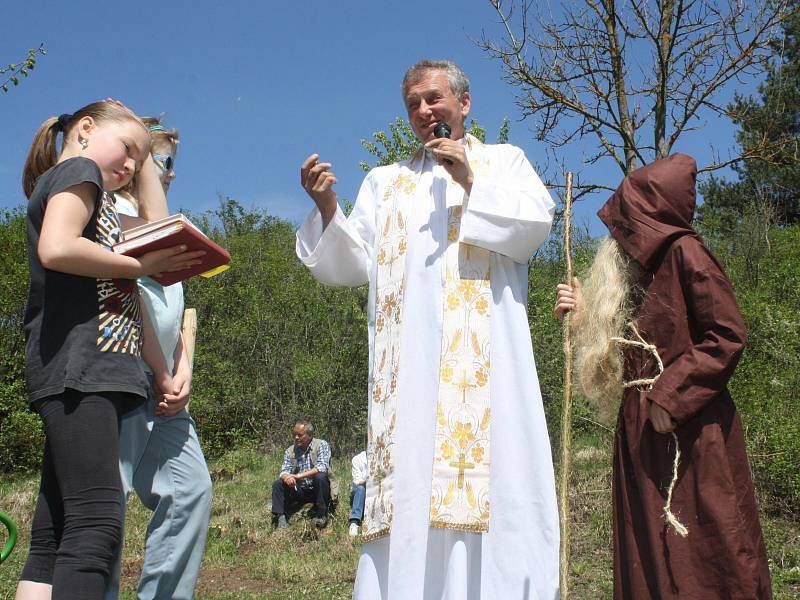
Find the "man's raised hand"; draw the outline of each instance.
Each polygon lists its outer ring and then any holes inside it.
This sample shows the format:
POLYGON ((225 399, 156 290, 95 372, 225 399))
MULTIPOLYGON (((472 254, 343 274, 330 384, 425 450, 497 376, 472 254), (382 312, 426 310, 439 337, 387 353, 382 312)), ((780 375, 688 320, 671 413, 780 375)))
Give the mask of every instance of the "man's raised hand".
POLYGON ((336 213, 337 205, 337 199, 336 194, 332 187, 337 181, 336 177, 330 170, 333 164, 320 162, 318 154, 311 154, 303 163, 300 170, 302 186, 315 202, 321 214, 324 229, 336 213))

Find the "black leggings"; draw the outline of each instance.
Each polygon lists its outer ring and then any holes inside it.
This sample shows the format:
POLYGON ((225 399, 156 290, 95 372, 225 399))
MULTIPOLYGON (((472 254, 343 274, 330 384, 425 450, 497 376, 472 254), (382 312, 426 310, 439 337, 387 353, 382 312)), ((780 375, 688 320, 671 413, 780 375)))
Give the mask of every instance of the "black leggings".
POLYGON ((121 498, 118 456, 118 422, 120 414, 136 405, 142 399, 133 394, 118 392, 87 393, 68 390, 61 394, 38 401, 35 406, 43 421, 46 437, 41 481, 36 510, 33 519, 29 555, 21 576, 21 580, 53 584, 52 600, 68 598, 86 600, 103 598, 116 548, 121 540, 121 498))

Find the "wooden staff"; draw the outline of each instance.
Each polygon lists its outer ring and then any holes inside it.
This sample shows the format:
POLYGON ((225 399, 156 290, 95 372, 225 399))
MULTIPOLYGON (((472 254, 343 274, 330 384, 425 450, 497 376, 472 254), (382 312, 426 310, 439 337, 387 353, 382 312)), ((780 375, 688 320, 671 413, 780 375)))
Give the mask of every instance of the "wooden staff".
POLYGON ((195 345, 197 322, 196 309, 192 308, 187 308, 184 312, 183 318, 182 335, 184 347, 191 367, 193 369, 195 345))
MULTIPOLYGON (((560 596, 562 600, 569 600, 570 531, 568 490, 571 468, 571 444, 572 386, 572 349, 570 323, 571 313, 567 312, 563 319, 563 348, 565 359, 561 427, 561 455, 558 497, 560 526, 560 596)), ((564 223, 564 253, 566 265, 565 282, 572 286, 573 272, 571 249, 572 189, 572 172, 566 172, 566 183, 565 206, 563 215, 564 223)))
MULTIPOLYGON (((189 363, 190 367, 193 371, 197 322, 196 309, 192 308, 188 308, 184 310, 182 330, 182 338, 185 350, 189 363)), ((191 399, 186 406, 188 410, 191 399)))

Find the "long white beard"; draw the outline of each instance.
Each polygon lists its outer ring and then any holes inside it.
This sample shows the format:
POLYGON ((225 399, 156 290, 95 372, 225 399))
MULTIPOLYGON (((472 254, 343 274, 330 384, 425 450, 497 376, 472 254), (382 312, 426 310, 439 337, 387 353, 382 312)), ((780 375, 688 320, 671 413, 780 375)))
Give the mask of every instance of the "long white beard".
POLYGON ((583 393, 598 410, 602 418, 609 419, 615 411, 622 396, 624 361, 620 345, 611 339, 615 337, 623 337, 632 312, 631 298, 635 273, 638 267, 622 250, 613 238, 607 236, 601 243, 582 289, 584 304, 573 320, 575 333, 576 367, 577 379, 583 393))

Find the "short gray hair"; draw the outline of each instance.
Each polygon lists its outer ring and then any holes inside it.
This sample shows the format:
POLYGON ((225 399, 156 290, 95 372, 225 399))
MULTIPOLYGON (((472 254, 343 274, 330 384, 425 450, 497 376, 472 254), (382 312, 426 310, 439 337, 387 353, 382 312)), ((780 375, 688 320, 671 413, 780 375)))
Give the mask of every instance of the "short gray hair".
POLYGON ((469 80, 463 71, 456 63, 446 60, 434 60, 424 59, 411 66, 406 72, 403 78, 401 91, 404 104, 407 92, 409 86, 423 78, 426 73, 432 70, 439 70, 443 71, 447 74, 449 85, 451 90, 458 100, 462 99, 464 93, 470 91, 470 84, 469 80))
POLYGON ((309 420, 300 419, 295 422, 295 427, 298 425, 302 425, 304 428, 304 432, 313 435, 314 429, 313 425, 309 420))

